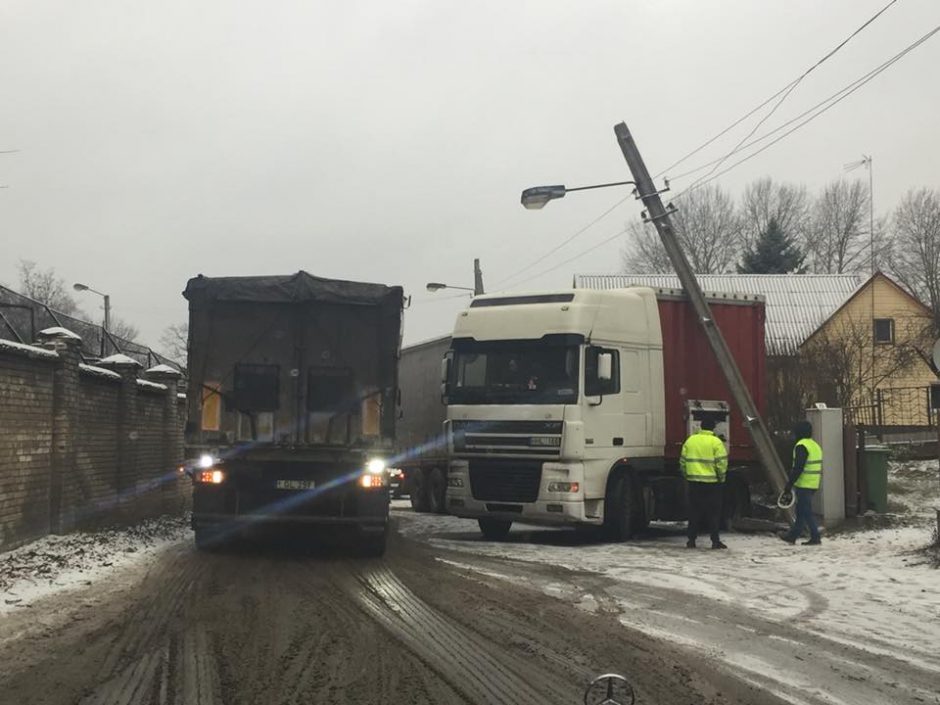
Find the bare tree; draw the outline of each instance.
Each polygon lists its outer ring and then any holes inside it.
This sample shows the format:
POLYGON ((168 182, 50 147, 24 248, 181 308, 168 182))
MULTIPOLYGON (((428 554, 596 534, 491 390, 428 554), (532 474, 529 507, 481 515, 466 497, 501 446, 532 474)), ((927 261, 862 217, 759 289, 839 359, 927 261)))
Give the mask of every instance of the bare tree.
POLYGON ((891 271, 909 290, 929 305, 936 319, 940 320, 940 195, 937 191, 923 188, 909 190, 895 211, 892 221, 893 247, 890 263, 891 271))
POLYGON ((54 310, 69 315, 81 314, 77 303, 68 292, 67 284, 64 279, 56 275, 54 268, 39 269, 36 262, 27 260, 20 260, 19 267, 19 288, 23 294, 44 304, 54 310))
MULTIPOLYGON (((671 217, 678 237, 694 271, 703 274, 723 273, 732 269, 741 251, 740 221, 732 198, 717 185, 709 185, 686 194, 677 205, 678 211, 671 217)), ((622 253, 624 270, 636 273, 661 273, 674 271, 653 225, 635 222, 630 225, 627 248, 622 253)))
POLYGON ((110 322, 110 334, 125 341, 132 342, 136 341, 139 335, 139 329, 131 323, 119 318, 113 318, 110 322))
POLYGON ((817 273, 845 273, 859 270, 869 265, 869 234, 870 226, 869 191, 867 185, 857 180, 851 182, 841 179, 828 183, 813 204, 811 223, 805 232, 804 249, 809 255, 811 270, 817 273))
POLYGON ((160 339, 160 344, 163 350, 171 359, 182 362, 186 362, 188 347, 188 323, 170 325, 165 329, 160 339))
POLYGON ((741 232, 744 247, 750 248, 759 234, 767 230, 771 221, 775 220, 780 229, 788 236, 800 238, 807 228, 810 218, 810 204, 805 187, 775 182, 769 177, 764 177, 749 184, 745 189, 740 208, 741 232))

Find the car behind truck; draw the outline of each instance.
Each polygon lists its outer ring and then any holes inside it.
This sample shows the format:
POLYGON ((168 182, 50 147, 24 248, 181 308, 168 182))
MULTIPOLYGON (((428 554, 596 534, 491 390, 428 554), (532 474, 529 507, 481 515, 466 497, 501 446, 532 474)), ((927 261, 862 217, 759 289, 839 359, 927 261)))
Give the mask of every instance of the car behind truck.
MULTIPOLYGON (((458 316, 453 336, 402 351, 403 416, 426 426, 412 431, 396 462, 410 479, 413 505, 418 510, 442 511, 477 519, 485 537, 504 538, 513 522, 604 527, 613 539, 629 539, 653 520, 678 520, 686 517, 686 499, 678 462, 682 442, 707 416, 717 420, 716 432, 728 446, 731 465, 725 498, 726 519, 747 513, 750 505, 748 478, 757 461, 752 441, 693 310, 682 290, 635 288, 609 291, 573 290, 541 294, 479 296, 458 316)), ((759 409, 763 410, 765 395, 764 302, 759 296, 708 294, 709 306, 759 409)))
POLYGON ((355 530, 366 552, 381 555, 386 543, 389 497, 385 460, 392 449, 395 430, 402 305, 402 288, 318 278, 303 271, 287 276, 192 278, 184 293, 190 308, 188 360, 189 381, 186 437, 189 472, 194 481, 192 519, 197 547, 208 548, 246 526, 277 524, 294 528, 311 527, 320 532, 343 526, 355 530))

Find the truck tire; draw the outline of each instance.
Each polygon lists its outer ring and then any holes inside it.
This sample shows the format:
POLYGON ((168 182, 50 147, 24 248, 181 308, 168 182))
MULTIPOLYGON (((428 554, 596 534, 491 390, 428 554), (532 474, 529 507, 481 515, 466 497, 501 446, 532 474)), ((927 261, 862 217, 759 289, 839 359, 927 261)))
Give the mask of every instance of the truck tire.
POLYGON ((751 515, 751 504, 750 491, 746 482, 739 477, 730 477, 723 493, 722 514, 722 530, 730 530, 736 521, 751 515))
POLYGON ((635 480, 628 473, 620 473, 610 485, 605 503, 605 528, 609 539, 620 542, 630 540, 641 530, 645 523, 640 497, 635 480))
POLYGON ((414 512, 421 513, 428 511, 428 495, 427 490, 428 486, 426 470, 420 467, 415 469, 411 476, 409 492, 411 505, 414 512))
POLYGON ((444 471, 440 468, 433 468, 428 474, 427 492, 428 502, 428 511, 435 514, 444 514, 446 509, 446 480, 444 471))
POLYGON ((386 530, 379 534, 364 534, 361 538, 361 553, 364 557, 371 558, 381 558, 385 554, 387 546, 387 536, 388 532, 386 527, 386 530))
POLYGON ((482 534, 485 539, 491 541, 502 541, 506 539, 512 525, 512 520, 507 520, 488 518, 481 518, 477 521, 482 534))

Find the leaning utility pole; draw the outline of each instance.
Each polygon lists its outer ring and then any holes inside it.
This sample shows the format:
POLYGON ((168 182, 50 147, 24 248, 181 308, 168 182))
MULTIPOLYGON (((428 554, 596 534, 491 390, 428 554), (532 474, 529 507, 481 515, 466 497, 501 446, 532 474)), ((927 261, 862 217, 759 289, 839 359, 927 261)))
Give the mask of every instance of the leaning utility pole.
POLYGON ((474 260, 474 296, 481 295, 485 293, 480 265, 480 261, 478 258, 474 260))
POLYGON ((735 402, 743 415, 761 461, 767 469, 769 479, 778 493, 784 491, 788 476, 775 450, 770 433, 760 415, 729 349, 711 314, 709 306, 676 236, 670 221, 670 212, 664 206, 647 168, 625 123, 619 123, 614 129, 624 157, 633 175, 639 196, 647 210, 648 219, 654 224, 681 283, 690 299, 696 314, 725 377, 735 402))

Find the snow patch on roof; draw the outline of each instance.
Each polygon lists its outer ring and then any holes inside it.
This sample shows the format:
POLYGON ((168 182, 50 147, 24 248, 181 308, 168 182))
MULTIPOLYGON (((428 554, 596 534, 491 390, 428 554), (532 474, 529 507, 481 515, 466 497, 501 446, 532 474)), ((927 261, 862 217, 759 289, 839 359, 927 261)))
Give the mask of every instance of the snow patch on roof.
POLYGON ((119 354, 114 354, 99 361, 99 364, 114 365, 131 365, 139 367, 143 366, 136 360, 124 354, 118 353, 119 354))
POLYGON ((115 372, 103 368, 85 364, 80 364, 79 367, 80 371, 90 375, 117 381, 121 381, 121 375, 115 372))
POLYGON ((35 346, 20 343, 3 339, 0 339, 0 351, 23 355, 29 357, 47 359, 58 359, 58 354, 54 351, 35 346))
POLYGON ((167 391, 167 386, 160 383, 156 383, 145 380, 137 379, 137 385, 138 387, 150 389, 154 390, 167 391))
POLYGON ((52 327, 41 330, 39 333, 40 336, 54 337, 58 337, 76 340, 81 340, 81 337, 73 332, 63 327, 52 327))
POLYGON ((179 370, 169 365, 165 364, 160 364, 146 370, 147 373, 170 373, 178 375, 180 374, 179 370))

